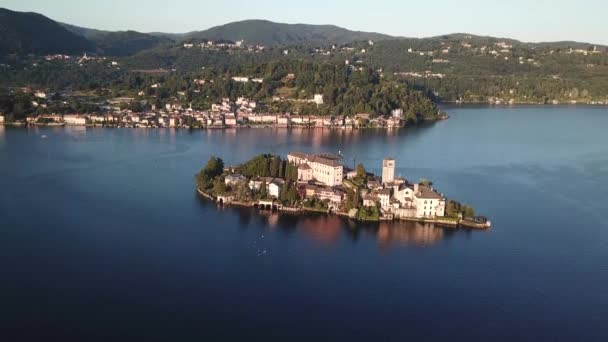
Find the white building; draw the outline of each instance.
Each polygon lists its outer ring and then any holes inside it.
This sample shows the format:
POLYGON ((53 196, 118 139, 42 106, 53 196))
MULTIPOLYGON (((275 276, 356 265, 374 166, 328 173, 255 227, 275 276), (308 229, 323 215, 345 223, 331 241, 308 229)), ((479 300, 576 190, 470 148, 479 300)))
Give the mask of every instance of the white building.
POLYGON ((268 193, 270 197, 279 198, 284 182, 282 179, 277 178, 268 184, 268 193))
POLYGON ((249 82, 249 77, 238 76, 234 76, 233 78, 232 76, 232 80, 236 82, 245 83, 249 82))
POLYGON ((324 103, 323 96, 322 94, 314 94, 313 101, 314 102, 318 105, 320 105, 324 103))
POLYGON ((86 118, 79 115, 64 115, 63 118, 64 122, 68 125, 85 125, 86 123, 86 118))
POLYGON ((3 123, 4 123, 5 119, 6 118, 2 115, 0 115, 0 124, 3 123))
POLYGON ((288 155, 288 161, 298 167, 303 164, 307 164, 312 170, 312 177, 316 180, 328 186, 336 186, 342 184, 343 176, 343 160, 341 156, 333 154, 308 154, 300 152, 293 152, 288 155))
POLYGON ((313 173, 312 169, 308 164, 304 163, 298 166, 298 180, 306 182, 312 180, 313 178, 313 173))
POLYGON ((419 185, 417 190, 414 194, 413 200, 416 211, 416 217, 443 217, 445 214, 445 198, 440 194, 435 191, 429 187, 424 185, 419 185))
POLYGON ((391 189, 383 189, 378 191, 377 195, 380 202, 381 207, 384 209, 389 208, 390 204, 391 194, 391 189))
POLYGON ((395 160, 391 158, 387 158, 383 160, 382 169, 382 182, 383 184, 387 183, 395 181, 394 180, 395 164, 395 160))

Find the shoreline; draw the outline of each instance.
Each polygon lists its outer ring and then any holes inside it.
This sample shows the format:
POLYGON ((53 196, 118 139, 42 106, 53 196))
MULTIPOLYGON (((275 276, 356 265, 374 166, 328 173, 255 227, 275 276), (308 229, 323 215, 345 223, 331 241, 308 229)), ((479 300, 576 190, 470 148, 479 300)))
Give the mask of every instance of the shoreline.
MULTIPOLYGON (((313 213, 340 216, 358 222, 376 222, 399 221, 425 223, 431 223, 443 227, 449 228, 487 230, 491 228, 490 220, 485 223, 478 223, 471 220, 462 219, 440 218, 416 218, 412 217, 390 218, 381 218, 377 220, 361 220, 351 217, 348 213, 340 211, 330 211, 320 210, 303 207, 296 208, 290 207, 286 207, 282 205, 274 205, 275 200, 263 200, 257 202, 268 202, 272 203, 269 210, 275 210, 279 213, 305 215, 313 213)), ((220 202, 213 196, 196 187, 197 192, 200 196, 217 204, 217 205, 226 207, 230 206, 244 208, 262 208, 259 206, 268 206, 268 204, 263 204, 252 202, 245 202, 232 200, 226 203, 220 202)))
POLYGON ((584 107, 592 107, 597 108, 608 107, 608 103, 570 103, 566 102, 552 103, 522 102, 509 103, 507 102, 496 103, 488 102, 468 102, 446 101, 436 103, 439 107, 443 106, 451 108, 456 107, 550 107, 575 107, 579 106, 584 107))

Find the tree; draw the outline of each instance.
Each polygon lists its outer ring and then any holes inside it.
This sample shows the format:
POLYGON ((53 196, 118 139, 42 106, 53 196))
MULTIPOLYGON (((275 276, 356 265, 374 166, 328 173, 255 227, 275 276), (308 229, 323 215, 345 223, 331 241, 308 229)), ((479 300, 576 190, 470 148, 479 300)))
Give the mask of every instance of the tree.
POLYGON ((260 187, 259 191, 259 195, 261 199, 265 199, 268 197, 268 193, 266 183, 265 181, 262 181, 260 187))
POLYGON ((226 185, 224 180, 220 178, 216 178, 213 182, 213 193, 215 193, 217 195, 221 194, 226 193, 227 189, 226 185))
POLYGON ((273 177, 279 177, 280 171, 280 166, 281 162, 280 158, 275 156, 275 157, 272 158, 270 162, 270 176, 273 177))
POLYGON ((464 205, 462 211, 463 217, 467 218, 471 218, 475 216, 475 213, 473 208, 467 205, 464 205))
POLYGON ((201 171, 197 174, 196 179, 198 187, 202 189, 211 189, 214 185, 213 181, 216 177, 220 176, 223 172, 224 164, 222 159, 214 156, 211 156, 206 165, 201 171))
POLYGON ((292 204, 296 203, 298 199, 298 195, 295 187, 291 182, 287 193, 287 200, 288 200, 290 204, 292 204))
POLYGON ((366 179, 367 175, 366 169, 364 167, 362 163, 359 163, 356 167, 356 176, 357 178, 362 180, 366 179))

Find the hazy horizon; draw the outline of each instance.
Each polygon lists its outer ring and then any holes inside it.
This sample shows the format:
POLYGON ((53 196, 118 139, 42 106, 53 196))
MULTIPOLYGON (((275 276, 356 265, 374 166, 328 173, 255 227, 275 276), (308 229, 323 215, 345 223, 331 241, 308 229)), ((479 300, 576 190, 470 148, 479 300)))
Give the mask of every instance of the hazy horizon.
POLYGON ((183 33, 202 30, 236 21, 257 19, 292 24, 333 25, 356 31, 376 32, 399 37, 423 38, 455 33, 459 33, 515 39, 526 42, 574 41, 608 45, 608 29, 602 23, 602 17, 608 8, 608 4, 595 0, 578 1, 579 6, 573 7, 567 1, 538 1, 532 4, 519 0, 509 2, 472 0, 456 3, 443 0, 437 0, 432 5, 388 0, 376 2, 373 6, 355 6, 353 2, 339 1, 328 3, 318 0, 286 5, 274 0, 265 0, 254 3, 238 0, 223 1, 215 3, 203 3, 192 0, 174 1, 170 3, 153 0, 124 3, 117 0, 111 0, 101 3, 89 1, 60 0, 51 2, 35 0, 3 0, 0 6, 15 11, 37 12, 59 22, 93 29, 113 31, 133 30, 143 32, 183 33))

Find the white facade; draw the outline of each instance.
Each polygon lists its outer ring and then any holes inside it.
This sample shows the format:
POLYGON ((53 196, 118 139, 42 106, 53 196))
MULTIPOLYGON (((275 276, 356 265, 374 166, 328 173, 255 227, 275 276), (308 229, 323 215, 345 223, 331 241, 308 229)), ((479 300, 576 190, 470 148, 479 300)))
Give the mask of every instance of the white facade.
POLYGON ((445 214, 445 198, 427 186, 421 185, 417 188, 419 190, 414 193, 413 202, 416 209, 416 217, 443 217, 445 214))
POLYGON ((318 105, 320 105, 324 103, 323 96, 322 94, 315 94, 313 98, 313 101, 318 105))
POLYGON ((236 77, 232 77, 232 81, 233 80, 236 82, 246 83, 249 82, 249 77, 245 77, 235 76, 236 77))
POLYGON ((384 189, 378 192, 378 198, 380 202, 381 207, 385 209, 390 207, 390 189, 384 189))
POLYGON ((306 163, 312 170, 312 175, 314 179, 328 186, 336 186, 342 184, 343 176, 343 162, 341 156, 330 154, 325 154, 311 155, 299 152, 295 152, 288 154, 288 161, 298 166, 306 163))
POLYGON ((311 167, 307 164, 302 164, 298 166, 298 180, 306 182, 312 180, 313 178, 313 172, 311 167))
POLYGON ((395 160, 391 158, 388 158, 383 160, 382 171, 382 183, 386 183, 393 182, 394 180, 395 164, 395 160))
POLYGON ((0 115, 0 123, 4 123, 5 119, 4 116, 0 115))
POLYGON ((282 186, 276 182, 271 182, 268 186, 268 192, 269 196, 273 197, 278 198, 280 194, 282 186))
POLYGON ((69 125, 85 125, 86 123, 86 118, 78 115, 64 115, 63 119, 66 124, 69 125))

